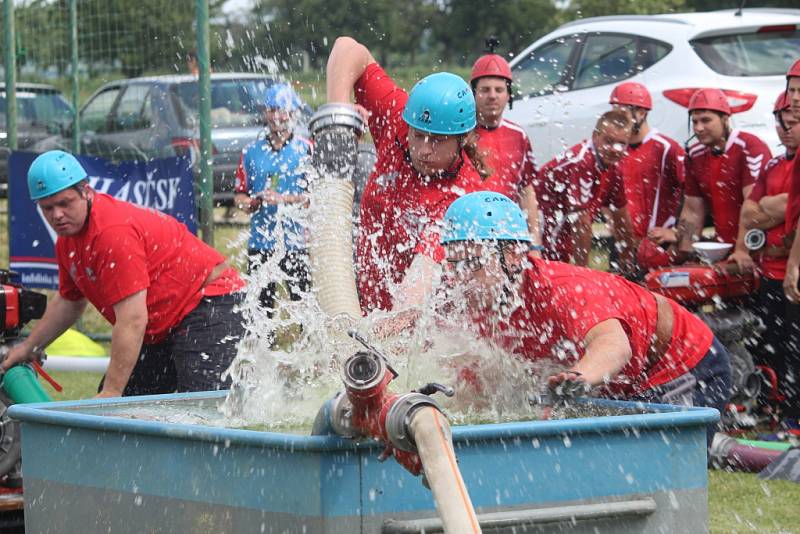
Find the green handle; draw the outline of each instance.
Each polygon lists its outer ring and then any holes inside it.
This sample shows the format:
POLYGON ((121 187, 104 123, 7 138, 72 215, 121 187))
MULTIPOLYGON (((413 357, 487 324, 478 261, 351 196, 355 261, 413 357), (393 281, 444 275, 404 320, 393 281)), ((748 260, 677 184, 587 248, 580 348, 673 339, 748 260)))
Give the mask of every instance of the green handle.
POLYGON ((740 439, 735 440, 740 444, 744 445, 761 448, 772 450, 788 450, 791 446, 791 444, 787 442, 773 442, 752 440, 740 439))
POLYGON ((21 404, 43 402, 48 402, 53 401, 40 384, 33 369, 27 365, 16 365, 7 371, 2 379, 2 388, 11 399, 16 403, 21 404))

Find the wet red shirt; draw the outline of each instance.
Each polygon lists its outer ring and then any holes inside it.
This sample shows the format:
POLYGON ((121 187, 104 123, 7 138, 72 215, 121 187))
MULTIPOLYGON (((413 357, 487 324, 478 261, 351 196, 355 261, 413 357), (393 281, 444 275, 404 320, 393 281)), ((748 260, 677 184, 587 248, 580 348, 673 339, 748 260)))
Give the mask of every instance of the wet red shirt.
POLYGON ((563 155, 549 162, 540 170, 534 183, 540 211, 544 220, 543 231, 544 256, 548 259, 569 262, 575 246, 574 224, 581 212, 588 212, 593 220, 603 207, 621 208, 626 206, 624 186, 617 165, 607 169, 602 168, 590 140, 586 140, 572 148, 563 155))
POLYGON ((696 143, 690 147, 686 159, 686 175, 685 196, 702 197, 713 218, 718 240, 728 243, 735 243, 738 235, 739 219, 743 198, 743 188, 754 184, 771 157, 770 151, 764 142, 754 135, 734 129, 729 138, 723 154, 715 155, 709 147, 696 143))
POLYGON ((400 118, 408 96, 386 73, 378 64, 370 64, 356 83, 355 89, 356 101, 370 112, 369 126, 377 151, 377 161, 364 189, 360 206, 360 225, 357 247, 358 288, 362 309, 369 311, 377 308, 387 310, 392 308, 390 285, 401 283, 416 254, 424 254, 438 261, 443 260, 443 251, 439 245, 439 224, 450 204, 461 195, 482 189, 480 177, 465 153, 447 175, 433 178, 422 176, 413 168, 408 153, 407 135, 409 126, 400 118))
POLYGON ((651 130, 640 145, 629 147, 627 154, 618 165, 625 189, 625 195, 635 234, 640 238, 645 238, 649 229, 656 227, 672 227, 676 222, 683 192, 684 176, 684 151, 676 141, 655 131, 651 130))
POLYGON ((96 192, 87 225, 78 235, 57 238, 56 252, 59 268, 59 292, 64 298, 75 301, 86 297, 111 324, 116 322, 113 306, 125 298, 147 288, 148 320, 145 333, 145 343, 157 343, 189 313, 197 306, 202 297, 224 295, 240 289, 245 285, 233 268, 229 269, 203 289, 203 283, 214 268, 226 260, 222 255, 190 233, 186 227, 170 216, 96 192))
POLYGON ((609 319, 617 319, 627 334, 633 356, 607 387, 611 394, 630 396, 673 380, 695 367, 708 351, 714 335, 701 320, 670 299, 674 318, 672 340, 664 355, 652 363, 647 354, 655 333, 658 307, 654 295, 640 286, 612 274, 552 261, 532 259, 533 266, 527 270, 521 290, 523 305, 514 312, 507 322, 489 323, 496 314, 482 314, 477 320, 482 333, 488 336, 506 350, 532 360, 547 359, 569 366, 574 365, 585 353, 584 338, 593 327, 609 319))
MULTIPOLYGON (((759 178, 750 194, 749 199, 757 203, 765 196, 774 196, 789 192, 792 178, 793 159, 787 159, 785 154, 770 160, 759 178)), ((786 273, 787 258, 769 257, 762 255, 756 255, 764 277, 776 280, 783 280, 786 273)), ((772 246, 783 247, 788 225, 783 222, 766 231, 766 246, 772 246)))
POLYGON ((503 119, 497 128, 489 129, 479 126, 476 130, 479 135, 478 146, 492 172, 491 176, 483 181, 483 190, 501 193, 518 203, 523 189, 533 183, 536 171, 531 145, 528 137, 522 128, 510 121, 503 119))

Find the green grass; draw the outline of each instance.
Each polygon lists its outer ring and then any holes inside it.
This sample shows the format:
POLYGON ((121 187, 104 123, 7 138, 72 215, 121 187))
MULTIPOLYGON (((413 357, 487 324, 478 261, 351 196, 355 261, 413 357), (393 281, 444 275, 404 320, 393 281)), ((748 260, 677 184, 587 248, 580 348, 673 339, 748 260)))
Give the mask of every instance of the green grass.
POLYGON ((98 386, 103 375, 97 373, 79 372, 53 372, 48 373, 64 388, 61 393, 55 392, 50 385, 40 380, 48 393, 50 394, 54 401, 77 400, 91 398, 97 394, 98 386))
POLYGON ((755 474, 709 471, 709 524, 711 533, 726 534, 756 533, 767 534, 800 533, 800 484, 786 481, 760 481, 755 474))

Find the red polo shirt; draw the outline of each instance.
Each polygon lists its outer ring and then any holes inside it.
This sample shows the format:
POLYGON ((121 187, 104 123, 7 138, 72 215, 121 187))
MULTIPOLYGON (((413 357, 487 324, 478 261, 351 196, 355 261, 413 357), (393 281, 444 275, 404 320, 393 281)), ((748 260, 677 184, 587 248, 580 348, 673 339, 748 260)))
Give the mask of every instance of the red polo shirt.
POLYGON ((164 339, 169 332, 198 305, 202 297, 224 295, 240 289, 245 285, 234 269, 230 268, 204 289, 203 283, 214 268, 226 260, 222 255, 190 233, 186 227, 170 216, 95 192, 87 224, 78 235, 57 238, 56 252, 59 268, 59 292, 63 298, 75 301, 86 297, 112 325, 116 321, 113 306, 125 298, 147 288, 148 321, 145 332, 145 343, 156 343, 164 339))
POLYGON ((624 185, 617 166, 606 169, 602 168, 590 140, 586 140, 572 148, 563 155, 547 163, 539 172, 535 184, 539 208, 544 220, 543 231, 544 256, 549 259, 569 262, 575 246, 574 225, 580 213, 587 211, 593 220, 604 206, 618 209, 626 206, 624 185))
MULTIPOLYGON (((748 199, 758 203, 763 196, 773 196, 790 192, 794 159, 787 159, 784 154, 770 160, 759 178, 748 199)), ((787 258, 769 257, 762 255, 757 255, 763 275, 774 280, 783 280, 786 273, 787 258)), ((788 228, 784 221, 766 231, 766 246, 772 246, 783 247, 788 228)))
POLYGON ((640 286, 615 275, 566 264, 531 258, 533 266, 527 270, 521 288, 522 306, 514 311, 507 322, 497 322, 496 313, 485 313, 476 318, 482 334, 488 336, 508 351, 532 360, 545 359, 571 366, 584 356, 584 338, 593 327, 609 319, 617 319, 627 334, 633 356, 606 388, 614 395, 632 396, 668 382, 684 374, 696 366, 709 350, 713 339, 712 331, 698 318, 670 299, 673 313, 672 341, 662 358, 650 358, 648 354, 656 329, 657 305, 654 295, 640 286))
POLYGON ((672 227, 676 222, 683 192, 684 176, 684 151, 676 141, 652 129, 638 146, 629 146, 627 154, 618 165, 624 184, 628 208, 636 235, 640 238, 646 237, 648 230, 657 227, 672 227))
POLYGON ((401 117, 408 96, 386 73, 378 64, 369 65, 357 82, 355 88, 356 101, 370 112, 369 128, 377 149, 377 161, 364 189, 360 206, 360 226, 357 245, 358 290, 362 308, 366 313, 377 308, 387 310, 392 308, 391 287, 403 281, 406 271, 417 254, 424 254, 438 261, 443 260, 443 251, 439 245, 439 224, 450 204, 461 195, 482 189, 480 176, 464 152, 452 169, 440 177, 427 177, 419 174, 412 166, 408 152, 407 136, 408 127, 401 117))
POLYGON ((797 156, 792 159, 790 186, 785 224, 786 233, 792 235, 796 235, 796 230, 800 216, 800 164, 800 160, 797 156))
POLYGON ((733 130, 727 142, 723 154, 715 155, 709 147, 696 143, 690 147, 686 159, 686 175, 685 196, 701 197, 712 215, 717 236, 720 241, 728 243, 735 243, 738 235, 739 219, 743 198, 743 188, 754 184, 771 157, 770 149, 757 137, 749 133, 733 130))
POLYGON ((528 137, 522 128, 510 121, 503 119, 497 128, 490 129, 480 126, 476 129, 479 135, 478 147, 484 155, 486 161, 492 172, 491 176, 483 181, 483 189, 500 193, 519 203, 522 190, 533 183, 536 171, 531 145, 528 137))

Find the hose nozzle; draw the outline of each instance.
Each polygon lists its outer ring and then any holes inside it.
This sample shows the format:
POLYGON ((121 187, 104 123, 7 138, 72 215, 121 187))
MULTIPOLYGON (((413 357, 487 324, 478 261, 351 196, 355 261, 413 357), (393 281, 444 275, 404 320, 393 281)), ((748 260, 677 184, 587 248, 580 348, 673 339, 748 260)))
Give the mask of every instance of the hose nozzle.
POLYGON ((309 126, 315 147, 312 158, 314 166, 322 176, 326 176, 351 180, 356 167, 357 159, 357 145, 358 139, 365 129, 364 120, 354 107, 348 104, 340 103, 332 103, 321 106, 310 120, 309 126))

